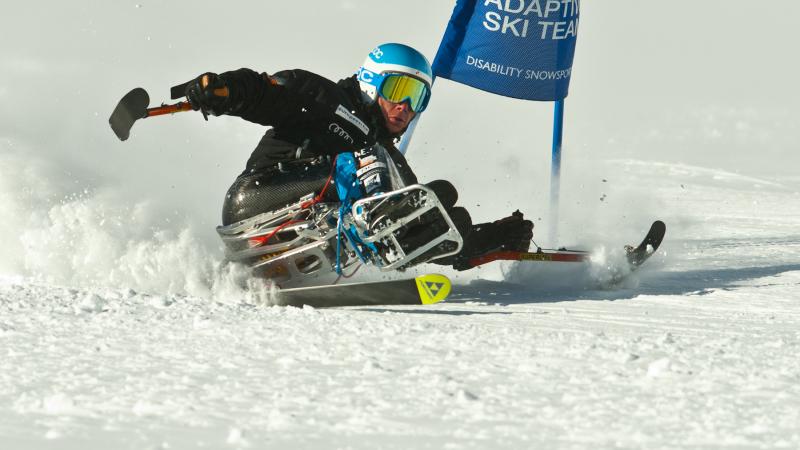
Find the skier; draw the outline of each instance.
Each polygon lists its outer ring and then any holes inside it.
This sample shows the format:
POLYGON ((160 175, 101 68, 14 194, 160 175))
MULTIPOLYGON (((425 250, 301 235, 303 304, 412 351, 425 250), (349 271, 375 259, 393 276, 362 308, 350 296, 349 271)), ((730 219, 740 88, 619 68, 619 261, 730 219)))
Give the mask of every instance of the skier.
MULTIPOLYGON (((243 69, 216 74, 208 72, 187 83, 185 93, 192 107, 204 114, 237 116, 254 123, 270 126, 248 160, 245 169, 229 188, 223 204, 222 219, 225 226, 286 205, 311 192, 320 193, 338 154, 347 153, 355 155, 360 168, 358 172, 365 194, 369 196, 417 183, 417 178, 395 145, 414 118, 425 110, 431 97, 432 71, 429 62, 421 53, 406 45, 389 43, 380 45, 370 53, 356 75, 334 82, 316 74, 300 69, 280 71, 271 75, 243 69)), ((468 259, 496 249, 528 251, 534 225, 518 212, 495 222, 473 225, 466 209, 456 206, 458 195, 454 185, 438 179, 426 185, 434 191, 464 240, 462 251, 454 256, 431 261, 464 270, 469 268, 468 259)), ((423 242, 431 230, 422 222, 408 231, 423 242)), ((327 190, 325 200, 336 201, 334 192, 327 190)))

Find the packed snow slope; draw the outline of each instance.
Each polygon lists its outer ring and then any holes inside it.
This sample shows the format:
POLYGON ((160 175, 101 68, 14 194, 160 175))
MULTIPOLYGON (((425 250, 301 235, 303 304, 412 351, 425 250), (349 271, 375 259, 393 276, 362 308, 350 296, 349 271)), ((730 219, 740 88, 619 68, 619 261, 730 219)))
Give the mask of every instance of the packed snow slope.
POLYGON ((138 123, 130 140, 121 144, 108 129, 107 118, 119 97, 135 86, 146 87, 155 103, 166 100, 169 87, 201 73, 247 67, 270 72, 299 66, 336 79, 351 74, 376 42, 405 41, 433 57, 453 3, 409 0, 389 9, 366 0, 312 2, 244 1, 219 9, 217 3, 79 2, 13 2, 0 17, 0 29, 15 39, 0 39, 0 342, 0 449, 210 448, 800 448, 800 175, 800 90, 790 88, 800 76, 800 63, 793 58, 800 2, 770 1, 770 21, 743 0, 584 2, 574 76, 568 98, 558 243, 546 242, 551 106, 499 98, 441 80, 407 157, 422 180, 452 179, 476 222, 495 220, 518 208, 535 221, 537 243, 594 249, 598 257, 588 265, 494 264, 463 273, 444 270, 457 283, 450 301, 429 307, 310 309, 272 307, 265 286, 244 286, 247 274, 222 264, 222 250, 215 234, 221 199, 265 129, 238 120, 185 114, 138 123), (620 285, 608 286, 609 266, 620 258, 623 244, 637 244, 654 218, 667 222, 667 238, 658 253, 620 285))
POLYGON ((645 188, 662 207, 671 232, 661 251, 622 286, 598 290, 604 271, 603 262, 580 267, 531 265, 507 267, 508 282, 480 280, 480 271, 457 288, 451 301, 431 307, 352 308, 325 310, 269 307, 251 293, 202 296, 108 286, 63 285, 6 277, 0 284, 0 434, 5 448, 513 448, 679 447, 796 448, 800 443, 800 305, 796 299, 800 283, 799 180, 760 180, 704 168, 619 161, 618 193, 645 188))

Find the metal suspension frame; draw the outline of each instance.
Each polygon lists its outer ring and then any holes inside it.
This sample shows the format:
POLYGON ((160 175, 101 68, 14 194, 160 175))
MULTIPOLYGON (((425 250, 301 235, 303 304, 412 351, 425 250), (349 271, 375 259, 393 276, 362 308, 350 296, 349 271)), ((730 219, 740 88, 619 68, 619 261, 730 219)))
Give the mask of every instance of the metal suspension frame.
MULTIPOLYGON (((337 204, 325 203, 316 203, 308 206, 314 194, 309 194, 295 203, 275 211, 263 213, 248 219, 227 226, 217 227, 217 231, 226 246, 226 258, 230 261, 242 262, 252 269, 254 276, 271 279, 279 284, 294 284, 330 273, 336 265, 336 236, 337 204), (279 242, 269 243, 274 238, 278 238, 279 242)), ((344 267, 349 267, 358 261, 347 258, 344 267)))
MULTIPOLYGON (((339 203, 312 203, 313 193, 281 209, 261 214, 233 224, 216 228, 226 247, 226 258, 231 261, 241 262, 248 265, 258 277, 270 278, 280 285, 295 284, 333 272, 336 266, 338 209, 339 203)), ((444 242, 450 241, 453 250, 436 255, 432 260, 458 253, 463 245, 463 240, 442 204, 431 189, 423 185, 413 185, 398 190, 357 201, 343 220, 344 227, 354 226, 362 243, 383 249, 377 254, 373 251, 369 252, 369 262, 383 271, 403 269, 412 266, 419 257, 444 242), (403 247, 402 229, 430 211, 435 211, 446 226, 447 230, 423 244, 407 251, 403 247), (393 207, 403 201, 410 207, 410 211, 393 215, 393 207)), ((342 238, 344 243, 340 257, 341 269, 347 269, 361 262, 348 239, 342 238)))
POLYGON ((350 220, 358 227, 367 231, 361 239, 366 243, 380 244, 386 251, 380 253, 380 271, 387 271, 396 270, 406 267, 419 257, 433 248, 447 241, 453 242, 455 246, 451 251, 436 255, 433 259, 437 259, 457 254, 463 246, 463 239, 446 211, 444 206, 431 189, 424 185, 416 184, 395 191, 359 200, 354 203, 350 220), (432 210, 436 210, 449 228, 443 233, 408 253, 403 248, 398 232, 408 224, 432 210), (414 207, 412 212, 398 217, 374 218, 375 213, 380 211, 381 207, 397 203, 401 200, 410 201, 414 207), (411 198, 402 199, 407 196, 414 196, 411 198))

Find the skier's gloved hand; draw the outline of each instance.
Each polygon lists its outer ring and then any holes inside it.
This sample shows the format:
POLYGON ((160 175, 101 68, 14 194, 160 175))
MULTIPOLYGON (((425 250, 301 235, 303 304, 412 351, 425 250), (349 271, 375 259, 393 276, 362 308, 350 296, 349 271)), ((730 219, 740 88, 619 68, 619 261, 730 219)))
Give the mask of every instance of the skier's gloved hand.
POLYGON ((229 91, 223 79, 216 74, 208 72, 202 75, 187 84, 185 93, 188 100, 194 110, 200 110, 206 119, 209 113, 216 116, 223 114, 228 110, 229 98, 229 91))
POLYGON ((525 220, 523 214, 517 209, 512 215, 498 220, 492 223, 492 227, 494 232, 504 237, 504 242, 501 244, 503 249, 508 250, 525 252, 529 250, 533 234, 533 222, 529 220, 525 220))
POLYGON ((525 219, 522 213, 517 210, 509 216, 493 222, 473 225, 471 230, 465 238, 464 245, 453 268, 459 270, 467 270, 473 267, 469 262, 470 259, 492 252, 502 250, 524 252, 529 250, 533 233, 534 222, 525 219))

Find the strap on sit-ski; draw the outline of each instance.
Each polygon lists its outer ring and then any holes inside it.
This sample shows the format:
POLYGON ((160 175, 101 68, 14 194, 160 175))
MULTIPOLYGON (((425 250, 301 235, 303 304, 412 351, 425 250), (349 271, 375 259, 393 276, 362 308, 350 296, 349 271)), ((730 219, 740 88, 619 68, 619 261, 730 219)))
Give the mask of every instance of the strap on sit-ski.
POLYGON ((350 243, 356 254, 362 262, 368 262, 360 250, 360 246, 365 246, 371 250, 377 252, 375 245, 371 243, 364 243, 359 237, 353 226, 345 228, 343 221, 344 216, 349 213, 353 203, 364 196, 362 187, 357 175, 358 163, 353 153, 347 152, 338 155, 335 162, 334 176, 338 197, 341 203, 339 211, 337 227, 337 242, 336 273, 341 275, 341 246, 343 234, 350 243))

